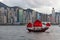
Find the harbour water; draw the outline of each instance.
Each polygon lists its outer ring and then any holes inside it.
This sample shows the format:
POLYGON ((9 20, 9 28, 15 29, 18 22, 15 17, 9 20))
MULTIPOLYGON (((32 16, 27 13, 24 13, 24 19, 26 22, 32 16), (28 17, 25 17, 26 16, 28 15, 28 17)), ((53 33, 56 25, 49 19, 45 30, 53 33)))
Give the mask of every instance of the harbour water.
POLYGON ((60 29, 59 25, 53 25, 45 32, 41 32, 43 33, 37 32, 39 33, 35 32, 29 32, 26 30, 26 26, 0 26, 0 40, 60 40, 60 29))

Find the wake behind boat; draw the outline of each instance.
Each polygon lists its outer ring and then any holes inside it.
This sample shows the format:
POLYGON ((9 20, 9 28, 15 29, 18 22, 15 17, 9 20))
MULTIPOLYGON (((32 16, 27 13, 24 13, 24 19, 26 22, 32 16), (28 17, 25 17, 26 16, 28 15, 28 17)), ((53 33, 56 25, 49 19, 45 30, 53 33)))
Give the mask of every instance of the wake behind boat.
POLYGON ((48 28, 52 25, 50 23, 46 23, 46 25, 43 25, 41 21, 37 20, 33 23, 30 23, 30 21, 27 25, 27 30, 30 32, 44 32, 48 29, 50 29, 48 28))

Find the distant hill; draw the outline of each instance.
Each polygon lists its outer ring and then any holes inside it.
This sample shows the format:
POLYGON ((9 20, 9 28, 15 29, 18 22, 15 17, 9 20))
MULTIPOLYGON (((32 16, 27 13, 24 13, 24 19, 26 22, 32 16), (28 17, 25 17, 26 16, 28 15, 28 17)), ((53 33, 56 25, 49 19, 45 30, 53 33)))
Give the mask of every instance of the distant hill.
POLYGON ((0 3, 0 7, 8 7, 8 6, 1 2, 0 3))

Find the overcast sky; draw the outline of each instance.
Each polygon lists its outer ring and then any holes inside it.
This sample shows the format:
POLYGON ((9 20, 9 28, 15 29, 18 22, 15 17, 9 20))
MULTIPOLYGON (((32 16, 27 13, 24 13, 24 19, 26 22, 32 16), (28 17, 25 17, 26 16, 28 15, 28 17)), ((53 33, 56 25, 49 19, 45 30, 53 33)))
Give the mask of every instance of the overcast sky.
POLYGON ((40 12, 50 14, 52 9, 52 7, 54 7, 56 11, 60 11, 60 0, 0 0, 2 2, 9 6, 18 6, 24 8, 31 8, 40 12))

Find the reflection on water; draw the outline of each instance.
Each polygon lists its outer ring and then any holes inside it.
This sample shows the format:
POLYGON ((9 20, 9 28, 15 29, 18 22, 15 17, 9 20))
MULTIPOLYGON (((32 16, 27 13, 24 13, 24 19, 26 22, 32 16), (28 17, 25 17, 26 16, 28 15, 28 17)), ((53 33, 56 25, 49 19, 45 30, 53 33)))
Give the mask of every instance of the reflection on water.
POLYGON ((55 26, 50 26, 52 27, 45 32, 39 33, 41 32, 29 32, 26 30, 26 26, 0 26, 0 40, 58 40, 56 39, 60 40, 59 36, 60 38, 60 30, 59 32, 60 29, 57 25, 55 26))

